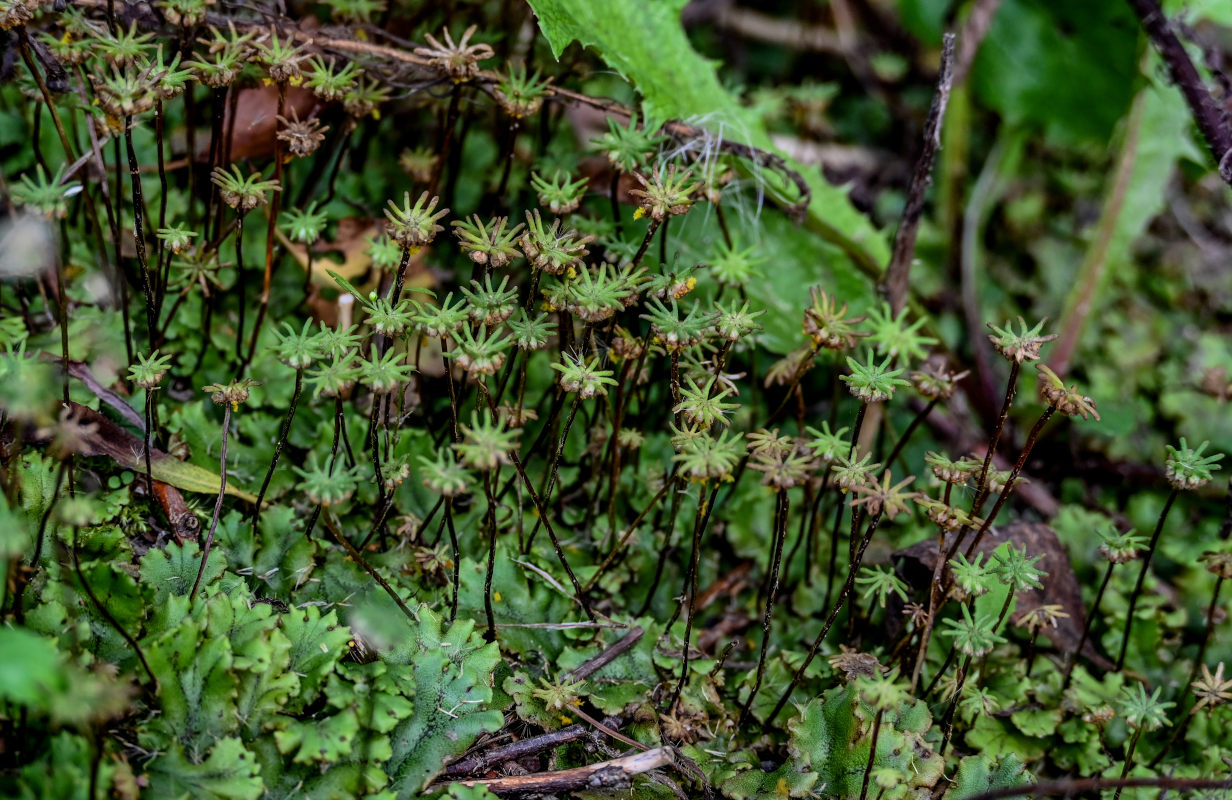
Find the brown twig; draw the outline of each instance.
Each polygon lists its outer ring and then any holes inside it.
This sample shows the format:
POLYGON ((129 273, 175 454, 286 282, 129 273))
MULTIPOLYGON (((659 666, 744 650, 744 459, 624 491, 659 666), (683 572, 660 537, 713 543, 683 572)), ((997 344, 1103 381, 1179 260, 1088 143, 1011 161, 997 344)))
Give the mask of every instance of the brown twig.
POLYGON ((964 83, 978 53, 979 48, 991 27, 1002 0, 976 0, 971 9, 959 33, 953 73, 953 83, 960 85, 964 83))
POLYGON ((774 17, 753 9, 722 5, 709 19, 717 28, 746 38, 795 50, 841 55, 844 51, 838 35, 832 30, 821 26, 802 24, 799 19, 774 17))
POLYGON ((670 747, 660 747, 581 767, 526 775, 480 780, 459 781, 461 785, 469 787, 484 787, 495 794, 509 796, 527 794, 544 794, 586 789, 595 790, 619 790, 631 787, 635 776, 676 764, 675 750, 670 747))
POLYGON ((1232 186, 1232 127, 1228 123, 1227 114, 1221 109, 1198 72, 1182 43, 1173 31, 1170 23, 1156 0, 1127 0, 1137 15, 1143 28, 1167 65, 1170 76, 1184 97, 1197 126, 1213 157, 1223 180, 1232 186))
POLYGON ((584 680, 607 666, 638 643, 644 634, 644 629, 639 626, 632 629, 621 638, 597 655, 585 662, 575 670, 565 676, 564 680, 584 680))
POLYGON ((905 306, 908 289, 908 279, 926 192, 932 181, 933 168, 941 145, 941 127, 953 82, 955 54, 955 35, 948 32, 944 37, 942 57, 937 87, 925 126, 923 147, 913 173, 907 200, 896 235, 892 255, 882 285, 893 313, 897 314, 905 306))
POLYGON ((465 758, 447 767, 441 776, 446 779, 460 777, 480 772, 494 766, 518 759, 590 736, 595 736, 587 725, 575 724, 562 729, 527 738, 465 758))

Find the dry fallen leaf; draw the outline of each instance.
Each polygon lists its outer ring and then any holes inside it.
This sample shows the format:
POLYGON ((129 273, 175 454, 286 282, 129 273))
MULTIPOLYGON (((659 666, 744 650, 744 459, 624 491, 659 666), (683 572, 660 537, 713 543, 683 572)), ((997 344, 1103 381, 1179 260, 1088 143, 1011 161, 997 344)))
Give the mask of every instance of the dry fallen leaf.
MULTIPOLYGON (((1006 526, 993 527, 980 543, 976 551, 989 557, 996 548, 1008 541, 1025 548, 1028 557, 1043 556, 1035 566, 1048 574, 1042 580, 1042 588, 1020 591, 1016 597, 1016 610, 1011 620, 1019 620, 1025 614, 1046 604, 1059 606, 1069 616, 1058 619, 1055 628, 1049 628, 1044 632, 1061 652, 1071 652, 1078 646, 1085 623, 1085 608, 1080 587, 1067 554, 1056 533, 1050 526, 1042 523, 1016 522, 1006 526)), ((938 541, 931 538, 893 553, 892 559, 903 579, 920 592, 924 592, 932 579, 938 556, 938 541)), ((1102 669, 1111 670, 1114 665, 1096 651, 1089 639, 1083 646, 1082 655, 1102 669)), ((948 548, 953 541, 952 533, 945 541, 948 548)), ((891 614, 888 618, 897 620, 901 615, 891 614)))

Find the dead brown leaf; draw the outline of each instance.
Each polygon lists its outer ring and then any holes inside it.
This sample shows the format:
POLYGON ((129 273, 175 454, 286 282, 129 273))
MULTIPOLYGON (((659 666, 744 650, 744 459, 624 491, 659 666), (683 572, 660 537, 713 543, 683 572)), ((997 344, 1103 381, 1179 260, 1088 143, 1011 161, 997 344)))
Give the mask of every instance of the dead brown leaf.
MULTIPOLYGON (((1085 608, 1080 587, 1067 554, 1054 529, 1043 523, 1018 522, 1005 526, 992 528, 979 544, 976 552, 989 557, 996 548, 1007 542, 1024 547, 1029 557, 1042 556, 1035 567, 1048 573, 1042 580, 1042 588, 1020 591, 1016 597, 1016 609, 1013 620, 1021 619, 1023 615, 1044 605, 1058 605, 1068 616, 1057 620, 1056 628, 1048 628, 1044 632, 1062 652, 1071 652, 1078 646, 1085 623, 1085 608)), ((930 539, 895 552, 892 557, 900 575, 918 592, 924 593, 932 579, 938 558, 938 541, 930 539)), ((1089 640, 1084 644, 1082 654, 1102 669, 1109 670, 1114 666, 1097 651, 1089 640)), ((945 547, 949 547, 953 541, 953 533, 947 537, 945 547)))

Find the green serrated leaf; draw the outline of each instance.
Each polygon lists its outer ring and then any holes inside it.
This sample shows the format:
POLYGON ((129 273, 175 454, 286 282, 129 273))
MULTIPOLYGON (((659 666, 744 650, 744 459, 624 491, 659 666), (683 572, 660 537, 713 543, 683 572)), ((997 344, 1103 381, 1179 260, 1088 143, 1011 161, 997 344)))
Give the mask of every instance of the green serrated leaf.
MULTIPOLYGON (((799 716, 788 724, 791 734, 789 749, 798 770, 810 769, 817 772, 828 793, 844 798, 858 796, 870 755, 874 714, 871 707, 859 700, 854 685, 848 684, 830 690, 806 705, 799 716)), ((906 700, 899 708, 885 713, 876 743, 876 752, 873 762, 873 771, 887 769, 903 776, 903 786, 919 789, 932 787, 942 776, 945 762, 924 739, 922 734, 931 726, 931 718, 920 700, 906 700)))
MULTIPOLYGON (((166 551, 152 549, 141 559, 140 574, 143 582, 154 590, 155 605, 163 604, 169 595, 188 596, 200 570, 201 553, 197 543, 189 541, 182 545, 172 543, 167 545, 166 551)), ((225 569, 225 557, 219 548, 212 548, 201 581, 202 590, 222 575, 225 569)))
POLYGON ((292 644, 289 656, 289 670, 299 676, 300 686, 299 696, 291 699, 287 710, 292 712, 300 709, 314 698, 321 688, 326 678, 335 668, 339 660, 347 653, 351 634, 347 628, 339 624, 336 614, 332 611, 322 614, 316 606, 294 610, 280 617, 283 632, 292 644))
MULTIPOLYGON (((162 713, 151 722, 149 731, 163 742, 175 741, 200 749, 208 748, 216 740, 234 731, 239 726, 235 703, 239 680, 232 669, 233 659, 229 639, 206 631, 198 619, 189 616, 145 649, 147 660, 158 681, 162 713)), ((210 599, 211 604, 228 603, 227 597, 217 595, 210 599)))
POLYGON ((1042 757, 1047 749, 1045 741, 1020 734, 1006 721, 986 715, 978 715, 972 727, 965 735, 965 742, 975 750, 990 757, 997 758, 1013 755, 1029 763, 1042 757))
POLYGON ((226 738, 219 741, 209 752, 208 756, 198 763, 193 761, 181 745, 173 745, 150 763, 147 770, 150 781, 150 797, 178 798, 186 797, 192 800, 258 800, 264 792, 257 761, 237 738, 226 738))
POLYGON ((503 714, 486 707, 492 696, 491 675, 501 656, 495 643, 484 644, 475 633, 473 620, 459 621, 442 633, 440 618, 425 605, 417 610, 419 622, 407 635, 405 647, 385 655, 387 662, 406 668, 390 671, 400 679, 404 694, 412 698, 415 713, 398 724, 391 736, 393 755, 386 769, 392 777, 391 787, 401 799, 417 796, 443 768, 448 758, 463 753, 481 733, 497 730, 503 723, 503 714))
POLYGON ((271 508, 262 514, 259 545, 256 554, 245 566, 251 566, 251 578, 264 584, 264 589, 258 588, 259 593, 281 598, 289 597, 291 592, 308 580, 315 566, 316 543, 303 535, 302 530, 296 523, 294 509, 288 505, 271 508))
POLYGON ((960 762, 953 786, 945 796, 949 800, 959 800, 993 790, 1005 789, 1025 783, 1030 780, 1023 762, 1011 753, 997 760, 981 754, 962 758, 960 762))
POLYGON ((299 678, 289 669, 291 642, 278 627, 279 618, 268 603, 255 603, 244 593, 236 593, 224 598, 227 602, 210 602, 207 611, 209 618, 208 628, 212 635, 225 635, 230 641, 234 668, 238 675, 236 707, 247 737, 255 736, 262 728, 272 724, 274 716, 284 708, 289 698, 299 691, 299 678))
POLYGON ((274 734, 279 750, 284 754, 294 753, 293 762, 304 764, 316 762, 333 763, 350 756, 359 731, 359 718, 353 710, 349 709, 324 718, 316 718, 303 721, 295 720, 284 723, 284 727, 274 734))

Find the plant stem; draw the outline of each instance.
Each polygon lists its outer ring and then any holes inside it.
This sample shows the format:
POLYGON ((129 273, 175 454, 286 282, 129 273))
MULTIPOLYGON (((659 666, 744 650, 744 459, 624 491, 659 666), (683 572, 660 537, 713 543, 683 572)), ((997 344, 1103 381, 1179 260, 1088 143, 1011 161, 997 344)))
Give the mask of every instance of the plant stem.
POLYGON ((866 548, 877 528, 881 517, 880 512, 871 518, 868 528, 857 549, 856 556, 848 571, 847 579, 835 605, 831 610, 821 631, 812 644, 804 661, 794 674, 792 680, 774 708, 763 723, 763 731, 768 730, 775 719, 789 701, 792 694, 804 675, 849 597, 854 586, 855 578, 859 570, 866 548))
MULTIPOLYGON (((1120 777, 1121 780, 1126 779, 1133 765, 1133 757, 1143 729, 1139 728, 1134 731, 1129 742, 1125 756, 1124 763, 1120 777)), ((1121 795, 1123 790, 1123 786, 1118 786, 1114 794, 1113 800, 1120 800, 1121 795)))
MULTIPOLYGON (((966 557, 971 558, 985 535, 990 529, 997 516, 1013 492, 1029 455, 1037 441, 1044 426, 1056 411, 1056 406, 1049 406, 1041 415, 1030 431, 1023 448, 993 508, 988 514, 979 530, 966 551, 966 557)), ((949 556, 954 556, 952 551, 949 556)), ((958 541, 956 538, 955 548, 958 541)))
POLYGON ((947 707, 942 721, 943 733, 942 742, 938 753, 943 757, 951 738, 955 714, 972 661, 972 656, 967 653, 959 670, 956 686, 953 697, 947 707))
MULTIPOLYGON (((1182 691, 1194 685, 1200 666, 1204 664, 1205 655, 1214 626, 1214 615, 1223 583, 1225 578, 1218 575, 1206 615, 1206 623, 1202 640, 1197 653, 1193 661, 1188 679, 1182 686, 1182 691)), ((1196 705, 1174 725, 1167 741, 1149 764, 1150 769, 1155 769, 1175 743, 1182 740, 1197 708, 1196 705)), ((1190 692, 1184 692, 1183 698, 1192 698, 1190 692)))
POLYGON ((648 249, 650 243, 661 224, 660 222, 652 218, 639 248, 632 260, 630 269, 635 270, 648 249))
MULTIPOLYGON (((1009 411, 1015 397, 1020 368, 1019 361, 1011 360, 1010 373, 1007 382, 1007 386, 997 424, 988 446, 977 485, 977 494, 971 510, 971 517, 977 517, 987 497, 987 477, 1008 417, 1009 411)), ((956 544, 962 540, 964 534, 960 534, 956 539, 956 544)))
POLYGON ((878 740, 883 718, 884 709, 878 708, 874 720, 870 750, 864 773, 859 800, 866 800, 873 767, 875 760, 878 740))
MULTIPOLYGON (((581 402, 581 393, 576 393, 564 426, 553 449, 553 455, 546 480, 540 494, 545 505, 550 505, 552 492, 557 478, 559 466, 571 427, 581 402)), ((542 516, 536 523, 524 545, 523 552, 528 554, 542 522, 542 516)))
POLYGON ((296 370, 293 392, 288 411, 281 426, 273 457, 259 492, 253 514, 254 536, 259 524, 260 512, 267 491, 279 461, 281 453, 288 439, 290 427, 296 414, 297 406, 301 393, 304 368, 299 366, 296 370))
POLYGON ((742 728, 750 713, 755 699, 762 685, 771 631, 775 599, 779 589, 780 566, 786 532, 789 507, 789 498, 786 490, 779 490, 776 495, 775 529, 772 537, 769 586, 765 600, 763 618, 763 634, 754 684, 740 714, 736 729, 742 728))
POLYGON ((221 509, 226 490, 227 478, 226 462, 229 426, 232 407, 230 403, 223 403, 224 415, 222 427, 222 438, 220 454, 220 486, 207 535, 203 546, 200 567, 189 597, 189 603, 192 603, 198 590, 207 565, 208 558, 212 545, 217 525, 220 517, 221 509))
POLYGON ((487 508, 485 514, 485 524, 488 528, 489 542, 484 599, 487 628, 484 636, 487 641, 492 642, 496 640, 494 616, 492 601, 492 580, 495 564, 496 536, 496 519, 495 515, 496 499, 493 493, 491 471, 485 471, 483 478, 484 489, 487 502, 487 508))
POLYGON ((1180 490, 1174 487, 1169 494, 1159 517, 1151 539, 1136 582, 1135 587, 1130 597, 1124 633, 1120 651, 1116 664, 1117 671, 1123 668, 1132 629, 1136 604, 1144 586, 1146 572, 1148 570, 1166 519, 1175 500, 1180 490))
POLYGON ((152 685, 157 692, 158 682, 148 663, 143 651, 138 642, 119 622, 103 604, 86 579, 80 563, 78 551, 79 539, 79 526, 73 526, 73 534, 71 546, 71 552, 74 571, 84 591, 100 614, 125 641, 134 651, 143 669, 149 678, 152 685))
POLYGON ((700 495, 695 521, 688 573, 686 577, 688 610, 683 648, 681 673, 675 689, 667 707, 669 713, 675 706, 687 681, 690 657, 691 637, 696 610, 697 590, 697 577, 702 539, 713 509, 714 503, 719 487, 717 480, 708 497, 700 495))
POLYGON ((624 548, 648 513, 659 503, 675 483, 675 472, 667 477, 660 489, 627 529, 623 537, 613 547, 594 574, 583 588, 583 592, 589 592, 607 570, 616 557, 624 548))
POLYGON ((244 371, 245 365, 243 361, 243 333, 245 325, 246 305, 246 280, 243 265, 242 242, 245 212, 239 210, 237 216, 237 228, 235 234, 236 272, 236 287, 238 291, 239 299, 238 318, 236 336, 236 358, 240 363, 240 371, 244 371))
MULTIPOLYGON (((452 586, 449 621, 451 625, 456 619, 458 604, 460 577, 460 550, 452 513, 453 505, 453 496, 445 498, 444 520, 449 533, 453 563, 452 586)), ((491 570, 491 563, 488 570, 491 570)))
POLYGON ((148 348, 152 351, 155 347, 155 334, 157 327, 157 317, 154 294, 145 245, 144 216, 144 202, 139 167, 134 148, 131 125, 131 117, 126 117, 124 137, 131 185, 133 194, 134 238, 138 262, 142 277, 142 285, 146 308, 148 348))
POLYGON ((1065 678, 1063 682, 1062 691, 1068 688, 1072 675, 1072 671, 1078 660, 1087 641, 1095 618, 1098 614, 1101 603, 1116 564, 1113 562, 1109 562, 1089 613, 1086 618, 1083 630, 1077 646, 1070 655, 1066 669, 1065 678))
POLYGON ((917 428, 928 416, 939 401, 939 398, 932 398, 911 421, 898 440, 884 462, 886 469, 891 469, 894 463, 917 428))
MULTIPOLYGON (((838 552, 839 535, 845 504, 840 500, 836 506, 831 538, 830 561, 827 569, 826 600, 824 608, 829 608, 832 591, 836 575, 838 552)), ((849 459, 854 456, 868 408, 868 403, 861 403, 855 419, 848 456, 849 459)))

